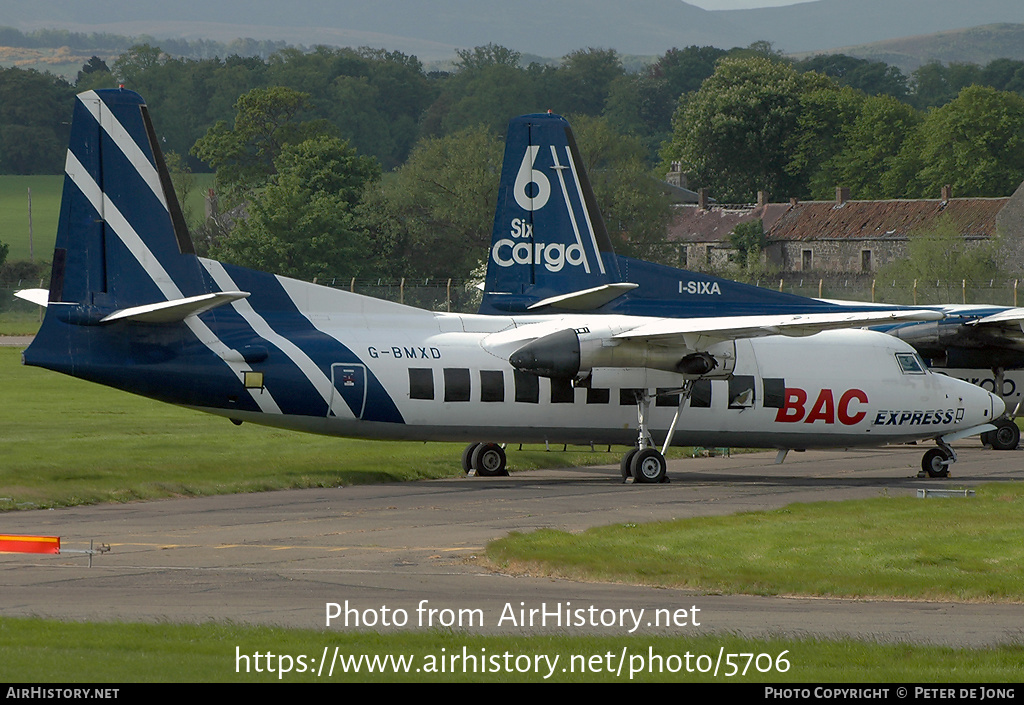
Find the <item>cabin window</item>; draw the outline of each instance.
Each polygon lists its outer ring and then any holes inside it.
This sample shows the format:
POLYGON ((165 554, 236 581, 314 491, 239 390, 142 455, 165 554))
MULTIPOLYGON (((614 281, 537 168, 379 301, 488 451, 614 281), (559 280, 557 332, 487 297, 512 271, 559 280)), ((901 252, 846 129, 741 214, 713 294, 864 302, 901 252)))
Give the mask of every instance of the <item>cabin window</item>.
POLYGON ((702 379, 700 380, 695 380, 692 387, 689 404, 691 408, 710 408, 712 400, 712 385, 710 380, 702 379))
POLYGON ((924 374, 927 368, 916 353, 897 353, 896 358, 899 364, 901 371, 905 374, 924 374))
POLYGON ((735 375, 728 380, 729 388, 729 409, 743 409, 753 406, 755 397, 755 381, 753 376, 743 375, 735 375))
POLYGON ((434 400, 434 395, 433 370, 428 368, 409 368, 410 399, 415 399, 434 400))
POLYGON ((565 378, 551 378, 551 403, 573 403, 575 400, 575 394, 571 379, 565 378))
POLYGON ((518 370, 514 370, 515 398, 515 402, 530 403, 539 403, 539 377, 535 375, 522 372, 518 370))
POLYGON ((444 374, 445 394, 444 401, 449 402, 468 402, 470 399, 470 373, 469 369, 459 368, 445 368, 443 372, 444 374))
POLYGON ((610 389, 604 388, 592 388, 588 387, 586 401, 587 404, 606 404, 610 403, 610 389))
POLYGON ((639 388, 625 388, 620 389, 619 400, 619 405, 628 406, 636 405, 644 390, 639 388))
POLYGON ((785 380, 781 378, 766 378, 763 380, 764 396, 764 407, 781 409, 785 407, 785 380))
POLYGON ((656 402, 656 406, 661 407, 678 407, 679 403, 680 395, 674 388, 658 388, 656 402))
POLYGON ((502 371, 493 371, 483 370, 480 373, 481 385, 481 402, 504 402, 504 379, 502 371))

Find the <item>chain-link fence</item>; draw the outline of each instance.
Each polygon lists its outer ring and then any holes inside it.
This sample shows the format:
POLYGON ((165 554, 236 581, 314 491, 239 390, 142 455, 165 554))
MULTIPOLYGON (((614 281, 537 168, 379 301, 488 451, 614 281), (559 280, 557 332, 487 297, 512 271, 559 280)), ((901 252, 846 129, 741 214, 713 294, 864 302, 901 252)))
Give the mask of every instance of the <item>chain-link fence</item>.
POLYGON ((795 278, 791 277, 756 282, 758 286, 814 298, 913 305, 958 304, 986 304, 1006 306, 1016 306, 1024 304, 1024 281, 1016 279, 997 279, 979 282, 964 280, 951 281, 921 280, 914 282, 907 282, 888 280, 795 278))
POLYGON ((388 279, 384 278, 370 279, 359 279, 325 278, 316 282, 326 286, 429 310, 447 312, 473 313, 478 309, 482 299, 482 290, 477 286, 479 282, 470 280, 438 278, 434 279, 410 278, 388 279))

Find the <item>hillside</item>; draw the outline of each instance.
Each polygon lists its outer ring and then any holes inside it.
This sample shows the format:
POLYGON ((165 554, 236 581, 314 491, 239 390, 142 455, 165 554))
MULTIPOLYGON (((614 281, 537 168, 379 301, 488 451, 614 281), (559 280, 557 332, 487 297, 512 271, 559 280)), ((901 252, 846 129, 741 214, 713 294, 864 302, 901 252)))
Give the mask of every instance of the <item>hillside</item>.
POLYGON ((968 3, 958 0, 819 0, 789 6, 717 12, 713 14, 774 43, 776 47, 788 53, 822 51, 837 47, 864 44, 902 37, 915 36, 996 23, 1024 23, 1024 4, 1018 0, 972 0, 968 3))
POLYGON ((172 3, 155 0, 106 0, 102 3, 84 3, 79 0, 0 0, 0 23, 23 30, 57 27, 79 32, 108 32, 136 36, 206 38, 227 41, 240 37, 282 40, 298 45, 325 44, 385 47, 415 54, 424 60, 449 59, 455 49, 495 43, 540 56, 555 57, 585 47, 613 47, 623 54, 660 55, 670 48, 696 45, 729 48, 764 38, 785 52, 816 51, 994 23, 1024 23, 1024 2, 1013 0, 889 0, 817 0, 789 6, 749 10, 707 11, 679 0, 637 0, 627 4, 612 0, 413 0, 293 0, 287 4, 271 0, 182 0, 172 3))
POLYGON ((954 31, 908 37, 862 45, 837 48, 834 52, 894 65, 908 75, 918 67, 933 60, 947 64, 952 62, 977 64, 983 66, 998 57, 1024 61, 1024 24, 994 24, 954 31))
POLYGON ((670 47, 690 44, 745 45, 757 38, 723 18, 679 0, 635 0, 630 4, 611 0, 517 0, 514 4, 501 0, 378 0, 372 3, 353 0, 294 0, 288 4, 266 0, 221 0, 215 4, 199 0, 180 0, 170 3, 147 0, 108 0, 100 5, 72 0, 0 0, 1 23, 25 30, 56 26, 53 18, 60 18, 60 27, 79 32, 110 32, 133 35, 204 37, 226 41, 239 36, 280 39, 309 46, 317 43, 381 46, 416 54, 424 59, 447 58, 457 49, 492 43, 543 56, 556 57, 587 46, 612 47, 625 54, 660 54, 670 47))

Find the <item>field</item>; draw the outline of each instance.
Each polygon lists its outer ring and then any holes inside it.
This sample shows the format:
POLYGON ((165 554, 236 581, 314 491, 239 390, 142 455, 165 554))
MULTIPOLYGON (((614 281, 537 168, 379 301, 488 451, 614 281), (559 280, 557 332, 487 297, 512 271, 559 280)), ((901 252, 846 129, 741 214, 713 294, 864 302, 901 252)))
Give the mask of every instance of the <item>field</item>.
POLYGON ((29 215, 29 191, 31 191, 31 213, 32 249, 35 261, 51 261, 59 213, 63 176, 24 176, 0 175, 0 241, 9 245, 8 260, 30 260, 29 215))
POLYGON ((280 682, 545 682, 866 683, 1020 683, 1024 647, 1019 645, 985 649, 963 649, 873 644, 847 640, 787 639, 754 640, 725 635, 705 637, 506 637, 469 635, 453 631, 390 634, 322 632, 228 625, 79 624, 27 619, 0 619, 0 680, 25 683, 280 682), (695 657, 720 651, 743 656, 717 675, 697 672, 695 657), (350 672, 338 664, 332 676, 317 674, 310 663, 326 650, 337 650, 350 672), (481 658, 474 673, 456 672, 442 660, 464 651, 481 658), (616 659, 625 652, 628 656, 621 673, 607 667, 607 653, 616 659), (256 672, 255 653, 265 654, 272 643, 274 663, 268 670, 266 656, 260 660, 261 672, 256 672), (539 657, 540 669, 517 669, 515 664, 539 657), (502 672, 506 653, 513 655, 512 667, 502 672), (380 657, 375 673, 366 658, 380 657))
MULTIPOLYGON (((60 208, 60 202, 64 175, 42 175, 28 176, 0 175, 0 241, 9 245, 8 260, 30 260, 29 216, 28 197, 31 189, 31 243, 35 261, 49 262, 52 256, 60 208)), ((204 207, 204 193, 212 184, 212 174, 196 174, 195 179, 196 184, 189 197, 188 205, 196 215, 202 216, 204 207)))
POLYGON ((977 496, 966 502, 924 502, 912 497, 888 497, 857 501, 794 504, 778 510, 637 525, 632 524, 597 527, 573 536, 552 529, 513 535, 488 545, 488 556, 501 571, 526 571, 588 581, 604 581, 688 588, 711 593, 949 601, 1024 603, 1024 529, 1019 520, 1024 504, 1024 487, 1013 484, 992 484, 977 489, 977 496), (936 541, 935 526, 952 527, 936 541))

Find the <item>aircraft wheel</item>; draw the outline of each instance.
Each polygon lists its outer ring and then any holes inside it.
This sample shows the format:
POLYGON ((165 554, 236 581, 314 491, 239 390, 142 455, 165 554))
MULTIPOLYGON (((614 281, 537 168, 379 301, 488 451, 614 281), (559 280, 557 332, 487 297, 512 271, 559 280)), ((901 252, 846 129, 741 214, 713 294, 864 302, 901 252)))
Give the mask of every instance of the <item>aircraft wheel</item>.
POLYGON ((949 456, 942 450, 938 448, 933 448, 925 453, 922 460, 922 469, 932 478, 948 477, 949 473, 949 467, 943 461, 949 460, 949 456))
POLYGON ((659 483, 665 481, 667 473, 667 464, 663 455, 657 450, 653 448, 646 448, 636 452, 631 461, 631 472, 636 483, 659 483))
POLYGON ((478 477, 508 476, 506 468, 507 461, 505 452, 497 443, 481 443, 472 451, 471 466, 476 469, 478 477))
POLYGON ((979 435, 979 439, 984 446, 993 446, 993 432, 985 432, 979 435))
POLYGON ((996 450, 1015 450, 1019 444, 1020 438, 1020 431, 1015 422, 1009 419, 1003 419, 994 423, 998 426, 995 431, 990 432, 989 445, 996 450))
POLYGON ((620 470, 623 483, 632 476, 632 470, 631 466, 632 460, 639 450, 638 448, 634 447, 624 455, 620 464, 620 470))
POLYGON ((464 473, 469 474, 473 468, 472 461, 472 456, 477 447, 481 445, 480 443, 472 443, 465 448, 462 454, 461 462, 464 473))

